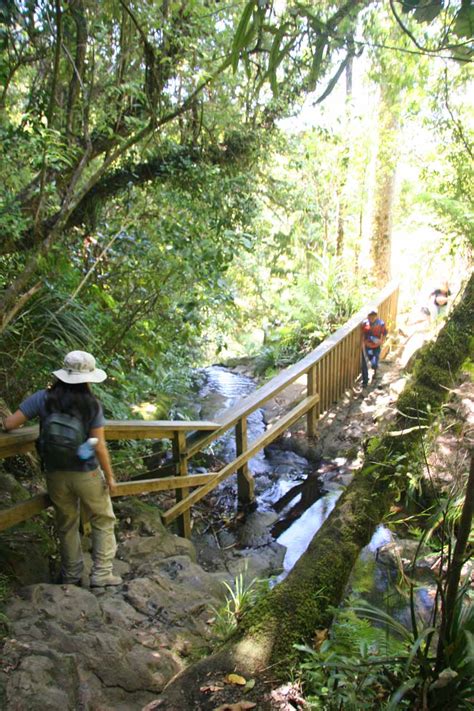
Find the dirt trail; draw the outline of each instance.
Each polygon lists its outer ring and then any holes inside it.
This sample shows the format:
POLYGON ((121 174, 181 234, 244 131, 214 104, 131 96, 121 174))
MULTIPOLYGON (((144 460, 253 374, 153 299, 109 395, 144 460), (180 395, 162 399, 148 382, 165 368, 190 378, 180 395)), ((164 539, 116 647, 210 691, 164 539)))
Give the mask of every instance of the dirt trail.
MULTIPOLYGON (((428 336, 427 331, 417 330, 411 337, 398 336, 396 344, 393 340, 391 351, 380 364, 377 379, 365 388, 358 382, 346 392, 339 402, 322 415, 318 423, 318 433, 314 442, 309 442, 306 437, 305 421, 301 420, 283 438, 281 445, 311 459, 333 459, 341 456, 355 461, 361 457, 364 441, 381 433, 381 429, 393 418, 396 412, 395 403, 404 386, 409 374, 406 369, 406 364, 414 343, 418 349, 428 336)), ((265 409, 266 419, 270 424, 305 394, 306 380, 302 378, 269 403, 265 409)))

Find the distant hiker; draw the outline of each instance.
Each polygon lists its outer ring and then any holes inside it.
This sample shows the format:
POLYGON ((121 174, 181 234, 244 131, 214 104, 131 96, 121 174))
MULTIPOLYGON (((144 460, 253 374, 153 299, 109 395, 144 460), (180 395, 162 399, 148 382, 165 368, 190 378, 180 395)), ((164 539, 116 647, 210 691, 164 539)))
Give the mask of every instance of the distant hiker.
POLYGON ((447 281, 441 283, 440 287, 435 289, 430 295, 430 298, 433 297, 433 309, 436 316, 440 315, 445 311, 449 296, 451 296, 451 292, 447 281))
POLYGON ((114 530, 115 517, 110 496, 116 485, 104 435, 104 418, 101 404, 91 392, 89 383, 98 383, 106 379, 106 373, 97 367, 93 355, 83 351, 72 351, 65 356, 63 368, 53 372, 56 379, 50 388, 38 391, 24 400, 16 412, 2 419, 3 429, 7 431, 23 425, 27 420, 39 416, 40 428, 38 447, 45 473, 48 493, 55 508, 57 533, 60 541, 61 563, 60 582, 80 585, 83 571, 83 559, 79 527, 81 502, 88 514, 92 532, 92 553, 93 563, 90 581, 91 588, 122 584, 122 579, 111 572, 116 549, 114 530))
POLYGON ((369 312, 367 319, 362 323, 361 330, 361 344, 362 356, 361 360, 362 378, 362 382, 364 387, 368 385, 368 372, 369 364, 373 369, 373 379, 376 378, 380 355, 382 345, 386 337, 387 333, 385 322, 379 318, 377 310, 374 309, 369 312))

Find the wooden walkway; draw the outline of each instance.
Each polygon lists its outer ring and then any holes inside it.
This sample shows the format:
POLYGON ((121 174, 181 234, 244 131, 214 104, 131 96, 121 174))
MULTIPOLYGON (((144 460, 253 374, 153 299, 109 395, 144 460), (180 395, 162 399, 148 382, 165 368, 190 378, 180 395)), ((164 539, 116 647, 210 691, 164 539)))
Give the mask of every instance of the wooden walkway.
MULTIPOLYGON (((360 371, 360 324, 372 307, 377 307, 380 316, 387 324, 389 331, 393 330, 396 322, 398 299, 398 285, 390 283, 374 300, 367 304, 344 325, 305 357, 280 373, 260 388, 224 412, 214 421, 149 421, 135 420, 106 422, 105 431, 107 440, 160 439, 172 440, 176 476, 119 483, 114 497, 127 496, 175 489, 176 503, 163 514, 164 523, 168 524, 177 519, 179 534, 189 538, 191 531, 191 507, 231 474, 238 472, 238 503, 245 505, 254 501, 254 480, 248 468, 248 461, 260 450, 272 442, 302 416, 306 416, 308 437, 317 436, 317 420, 356 380, 360 371), (247 417, 303 375, 307 381, 307 394, 299 404, 283 416, 249 446, 247 439, 247 417), (187 460, 235 426, 237 454, 235 459, 217 472, 189 475, 187 460)), ((26 501, 0 511, 0 531, 28 519, 52 504, 46 493, 42 493, 26 501)), ((39 428, 34 426, 19 429, 6 434, 0 432, 0 458, 13 456, 34 450, 39 428)))

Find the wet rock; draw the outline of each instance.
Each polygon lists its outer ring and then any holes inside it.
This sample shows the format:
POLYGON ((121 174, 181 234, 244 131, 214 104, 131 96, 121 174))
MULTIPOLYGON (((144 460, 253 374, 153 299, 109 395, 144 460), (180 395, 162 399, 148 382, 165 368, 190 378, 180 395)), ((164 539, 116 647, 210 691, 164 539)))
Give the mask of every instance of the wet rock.
POLYGON ((232 557, 228 560, 226 566, 231 579, 242 573, 247 581, 254 579, 265 579, 280 574, 283 569, 283 563, 287 548, 275 541, 270 544, 260 549, 256 552, 249 549, 234 552, 232 557))
POLYGON ((307 459, 290 449, 282 449, 278 446, 273 446, 271 445, 265 449, 265 455, 267 456, 271 463, 272 468, 274 469, 278 466, 283 466, 292 467, 300 471, 309 467, 309 463, 307 459))
POLYGON ((193 544, 189 540, 167 533, 163 535, 152 536, 145 538, 134 535, 120 542, 117 553, 118 557, 124 560, 134 567, 142 562, 146 564, 148 570, 153 570, 157 560, 181 554, 187 555, 194 560, 196 559, 196 553, 193 544))
MULTIPOLYGON (((81 695, 79 677, 75 657, 52 649, 45 648, 29 654, 24 650, 18 661, 14 674, 5 675, 3 682, 4 689, 5 707, 14 711, 21 711, 25 709, 32 711, 56 711, 60 709, 66 711, 74 711, 79 708, 81 695)), ((16 653, 7 642, 5 651, 8 658, 13 659, 16 653)))
POLYGON ((73 631, 84 628, 87 621, 100 621, 102 617, 100 606, 93 594, 88 590, 72 585, 64 585, 38 584, 21 589, 21 597, 16 598, 8 607, 8 618, 13 621, 22 619, 27 608, 30 616, 37 618, 53 619, 59 624, 63 624, 73 631))
POLYGON ((180 569, 176 577, 171 581, 169 571, 163 570, 151 577, 137 578, 131 581, 125 594, 127 601, 138 611, 149 618, 158 628, 166 630, 167 635, 181 632, 194 642, 210 637, 210 631, 207 622, 209 618, 211 605, 218 606, 224 594, 223 588, 217 578, 191 563, 188 558, 178 562, 180 569))
POLYGON ((219 544, 221 549, 227 549, 235 545, 237 541, 235 533, 227 529, 223 529, 218 532, 217 536, 219 544))
POLYGON ((278 517, 276 513, 256 511, 246 516, 245 521, 238 531, 238 540, 241 547, 255 548, 270 544, 273 540, 270 531, 271 525, 275 522, 278 517))
POLYGON ((148 617, 140 613, 131 605, 126 602, 122 597, 107 595, 99 599, 99 604, 101 609, 104 621, 108 624, 125 628, 133 626, 137 626, 144 622, 148 617))
MULTIPOLYGON (((320 441, 317 440, 312 442, 308 441, 306 437, 290 433, 277 440, 277 447, 284 451, 292 452, 308 462, 319 462, 322 456, 322 450, 320 441)), ((273 450, 269 447, 269 451, 273 450)))
POLYGON ((396 569, 400 569, 400 564, 406 570, 411 567, 413 562, 416 558, 420 559, 429 555, 429 549, 425 546, 420 546, 419 541, 408 539, 399 539, 381 546, 377 551, 377 560, 381 563, 396 569))

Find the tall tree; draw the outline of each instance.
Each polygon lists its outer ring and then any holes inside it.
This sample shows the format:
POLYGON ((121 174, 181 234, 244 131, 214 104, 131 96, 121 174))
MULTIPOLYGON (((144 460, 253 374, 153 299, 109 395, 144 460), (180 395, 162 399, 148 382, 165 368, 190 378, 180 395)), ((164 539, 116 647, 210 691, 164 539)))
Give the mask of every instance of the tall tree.
POLYGON ((373 226, 371 238, 371 254, 373 265, 373 273, 375 284, 379 287, 383 287, 391 277, 392 230, 396 175, 397 157, 397 150, 399 121, 392 91, 388 90, 385 82, 381 88, 379 103, 378 122, 378 146, 375 179, 373 226))

